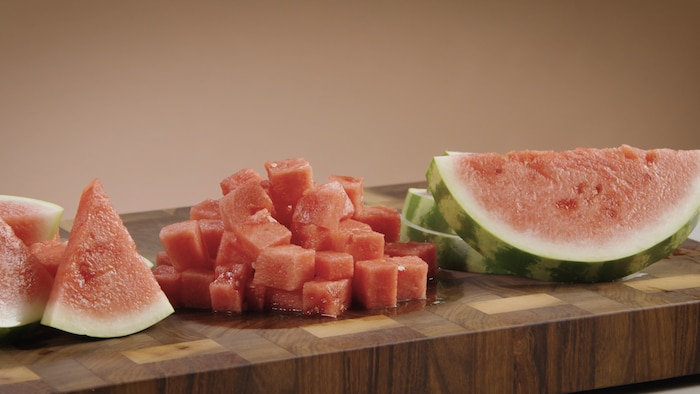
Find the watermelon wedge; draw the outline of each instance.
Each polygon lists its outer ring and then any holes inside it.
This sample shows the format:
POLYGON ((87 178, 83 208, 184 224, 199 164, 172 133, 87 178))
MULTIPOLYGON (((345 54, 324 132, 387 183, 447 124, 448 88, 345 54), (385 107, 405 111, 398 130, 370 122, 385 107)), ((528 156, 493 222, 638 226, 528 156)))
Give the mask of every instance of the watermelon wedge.
POLYGON ((434 157, 427 171, 428 190, 434 197, 440 213, 457 234, 487 259, 514 274, 543 280, 567 282, 593 282, 614 280, 638 271, 666 256, 683 242, 697 224, 700 211, 700 150, 681 151, 666 149, 644 150, 624 145, 617 148, 594 149, 584 148, 561 152, 543 151, 518 151, 505 154, 489 153, 451 154, 434 157))
POLYGON ((0 216, 14 231, 17 236, 27 245, 38 242, 54 239, 57 235, 60 223, 64 209, 60 206, 50 202, 26 197, 7 195, 0 195, 0 216))
POLYGON ((41 323, 74 334, 103 338, 124 336, 146 329, 175 311, 162 291, 149 267, 137 251, 135 243, 112 205, 99 180, 95 179, 83 190, 63 260, 54 278, 54 284, 41 323))
POLYGON ((4 340, 22 327, 31 326, 42 318, 52 284, 53 278, 43 265, 30 259, 29 249, 4 220, 0 219, 0 340, 4 340))

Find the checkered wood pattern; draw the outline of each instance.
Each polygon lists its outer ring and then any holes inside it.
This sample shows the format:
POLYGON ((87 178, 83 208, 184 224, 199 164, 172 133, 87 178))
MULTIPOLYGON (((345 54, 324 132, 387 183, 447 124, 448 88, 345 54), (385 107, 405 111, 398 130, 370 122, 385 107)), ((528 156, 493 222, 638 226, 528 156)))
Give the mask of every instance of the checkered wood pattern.
MULTIPOLYGON (((439 280, 431 286, 429 300, 409 302, 391 310, 353 311, 338 319, 275 313, 237 316, 200 311, 180 311, 143 332, 121 338, 99 340, 79 337, 42 327, 35 339, 0 349, 0 393, 87 392, 312 392, 335 393, 379 392, 569 392, 700 373, 700 243, 688 241, 672 255, 624 281, 594 284, 556 284, 515 277, 441 271, 439 280)), ((186 218, 187 208, 123 215, 142 253, 151 259, 159 249, 158 232, 163 225, 186 218)), ((367 202, 400 207, 408 184, 367 190, 367 202)))

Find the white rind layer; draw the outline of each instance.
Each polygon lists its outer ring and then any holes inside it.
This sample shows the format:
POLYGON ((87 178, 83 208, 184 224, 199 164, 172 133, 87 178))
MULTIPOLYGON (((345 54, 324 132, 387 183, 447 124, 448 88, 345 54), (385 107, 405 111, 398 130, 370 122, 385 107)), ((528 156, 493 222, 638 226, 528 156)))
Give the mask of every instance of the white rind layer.
POLYGON ((64 303, 57 303, 47 305, 41 323, 45 325, 75 334, 98 338, 106 338, 121 337, 139 332, 154 325, 175 311, 163 292, 154 293, 154 299, 149 301, 144 307, 129 314, 119 313, 116 319, 107 314, 103 317, 97 316, 93 313, 84 313, 64 303))

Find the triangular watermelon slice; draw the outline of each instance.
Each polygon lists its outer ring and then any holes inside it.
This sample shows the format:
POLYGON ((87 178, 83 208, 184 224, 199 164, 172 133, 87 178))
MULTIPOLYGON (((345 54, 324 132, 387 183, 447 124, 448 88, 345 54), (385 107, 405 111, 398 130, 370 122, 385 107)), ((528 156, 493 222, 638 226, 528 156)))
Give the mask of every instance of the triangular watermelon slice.
POLYGON ((83 191, 66 249, 64 262, 59 266, 42 321, 45 325, 76 334, 103 338, 124 336, 138 332, 151 326, 174 312, 173 308, 139 253, 133 240, 111 203, 99 180, 95 179, 83 191))
POLYGON ((39 321, 42 317, 52 284, 53 279, 45 267, 37 262, 30 260, 30 253, 28 248, 4 220, 0 218, 0 339, 10 334, 13 330, 39 321))

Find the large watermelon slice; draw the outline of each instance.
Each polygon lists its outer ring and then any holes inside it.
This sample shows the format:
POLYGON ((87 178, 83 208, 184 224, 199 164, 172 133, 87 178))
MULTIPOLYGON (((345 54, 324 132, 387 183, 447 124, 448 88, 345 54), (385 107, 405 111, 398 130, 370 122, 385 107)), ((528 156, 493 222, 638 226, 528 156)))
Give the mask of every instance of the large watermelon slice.
POLYGON ((561 152, 543 151, 521 151, 504 154, 488 153, 452 154, 434 157, 427 172, 428 187, 446 221, 466 242, 488 259, 514 274, 544 280, 568 282, 590 282, 614 280, 640 270, 666 256, 684 241, 697 223, 700 210, 700 150, 679 151, 666 149, 643 150, 624 145, 617 148, 596 149, 584 148, 561 152))
POLYGON ((4 339, 18 328, 28 326, 39 321, 42 317, 52 284, 53 278, 43 265, 30 259, 30 251, 20 238, 16 236, 13 230, 4 220, 0 218, 0 340, 4 339))
POLYGON ((83 191, 66 249, 63 262, 59 266, 42 321, 45 325, 76 334, 102 338, 124 336, 146 329, 174 312, 173 308, 139 253, 134 242, 103 189, 101 183, 96 179, 83 191))
POLYGON ((59 229, 60 222, 64 209, 60 206, 50 202, 26 197, 6 195, 0 195, 0 216, 14 231, 17 236, 27 245, 39 242, 50 240, 55 238, 59 229))

